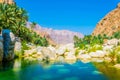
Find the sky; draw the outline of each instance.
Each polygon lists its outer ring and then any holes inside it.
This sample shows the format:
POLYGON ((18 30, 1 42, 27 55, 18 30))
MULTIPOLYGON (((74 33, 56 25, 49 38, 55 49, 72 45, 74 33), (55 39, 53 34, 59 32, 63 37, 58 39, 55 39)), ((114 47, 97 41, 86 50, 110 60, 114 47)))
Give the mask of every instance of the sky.
POLYGON ((29 21, 31 22, 35 22, 42 26, 42 27, 51 28, 59 30, 66 30, 64 29, 70 30, 75 32, 79 32, 85 35, 87 35, 91 34, 94 29, 95 29, 96 25, 107 13, 116 8, 117 5, 120 1, 120 0, 15 0, 16 4, 20 7, 24 8, 28 13, 29 17, 29 21))

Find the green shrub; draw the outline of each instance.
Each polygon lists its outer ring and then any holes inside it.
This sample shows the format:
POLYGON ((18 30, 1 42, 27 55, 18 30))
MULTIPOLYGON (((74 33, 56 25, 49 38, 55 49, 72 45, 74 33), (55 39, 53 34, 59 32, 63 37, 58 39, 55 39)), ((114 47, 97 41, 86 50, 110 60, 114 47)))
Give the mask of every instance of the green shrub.
POLYGON ((120 39, 120 31, 116 32, 115 32, 112 37, 115 38, 120 39))
POLYGON ((28 43, 26 41, 22 41, 22 50, 29 50, 30 49, 26 44, 28 43))
POLYGON ((92 52, 96 52, 98 50, 102 50, 103 49, 101 45, 95 45, 90 47, 89 47, 87 51, 88 51, 88 53, 92 52))
POLYGON ((102 38, 104 37, 100 35, 96 36, 86 35, 88 36, 83 36, 85 37, 81 39, 76 36, 74 37, 74 41, 75 47, 79 47, 81 49, 85 49, 86 47, 84 46, 88 45, 93 46, 97 44, 100 45, 104 43, 104 39, 106 38, 102 38))

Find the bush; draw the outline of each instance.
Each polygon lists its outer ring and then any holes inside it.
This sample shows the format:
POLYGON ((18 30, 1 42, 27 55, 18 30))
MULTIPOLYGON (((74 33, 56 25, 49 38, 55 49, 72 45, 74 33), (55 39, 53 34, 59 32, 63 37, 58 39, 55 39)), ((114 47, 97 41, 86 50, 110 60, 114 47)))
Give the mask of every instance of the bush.
POLYGON ((104 43, 104 39, 106 39, 104 37, 100 35, 96 36, 86 35, 88 36, 83 36, 85 37, 81 39, 76 36, 74 36, 74 41, 75 47, 79 47, 81 49, 85 49, 86 48, 86 44, 87 45, 93 46, 97 44, 100 45, 104 43))
POLYGON ((114 38, 120 39, 120 31, 117 31, 119 32, 115 32, 113 35, 113 39, 114 38))

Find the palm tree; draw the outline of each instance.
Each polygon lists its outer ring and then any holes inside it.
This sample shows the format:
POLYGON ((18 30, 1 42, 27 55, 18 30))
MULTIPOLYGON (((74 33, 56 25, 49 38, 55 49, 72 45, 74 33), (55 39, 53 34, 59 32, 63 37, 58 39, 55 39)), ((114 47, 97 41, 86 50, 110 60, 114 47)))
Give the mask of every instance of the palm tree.
MULTIPOLYGON (((27 19, 28 21, 28 16, 26 11, 22 8, 19 7, 15 4, 6 4, 2 3, 1 5, 0 3, 0 27, 2 27, 4 29, 9 29, 17 36, 21 38, 21 40, 28 42, 35 42, 40 45, 44 45, 42 46, 46 45, 47 41, 47 40, 43 38, 43 41, 42 38, 38 35, 34 34, 34 32, 25 27, 26 25, 27 19), (37 37, 37 39, 33 39, 36 37, 37 37), (35 40, 37 41, 34 41, 35 40)), ((33 23, 33 25, 36 25, 36 23, 33 23)))
POLYGON ((26 12, 23 8, 19 8, 19 7, 15 5, 17 4, 10 4, 12 5, 6 4, 2 4, 4 3, 0 4, 0 25, 4 28, 2 29, 7 29, 5 28, 13 30, 11 31, 14 32, 14 34, 16 34, 17 36, 21 36, 17 33, 20 33, 21 29, 25 26, 26 22, 28 19, 28 17, 26 12))

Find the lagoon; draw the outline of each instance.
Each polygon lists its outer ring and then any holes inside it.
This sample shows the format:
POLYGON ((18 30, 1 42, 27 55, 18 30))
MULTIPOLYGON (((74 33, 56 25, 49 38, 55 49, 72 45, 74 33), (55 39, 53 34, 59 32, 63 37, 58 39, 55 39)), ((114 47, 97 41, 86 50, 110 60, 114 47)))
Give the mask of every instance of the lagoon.
MULTIPOLYGON (((9 63, 3 64, 1 64, 0 69, 0 80, 118 80, 116 79, 110 79, 108 74, 108 76, 107 77, 106 73, 103 73, 104 71, 104 67, 102 66, 106 66, 102 63, 84 63, 80 61, 78 61, 72 64, 64 62, 48 62, 32 61, 27 61, 19 59, 17 59, 9 63), (100 70, 101 68, 102 70, 100 70), (103 72, 101 71, 103 70, 103 72)), ((111 73, 108 72, 110 75, 111 73)), ((105 71, 107 72, 107 70, 105 71)))

